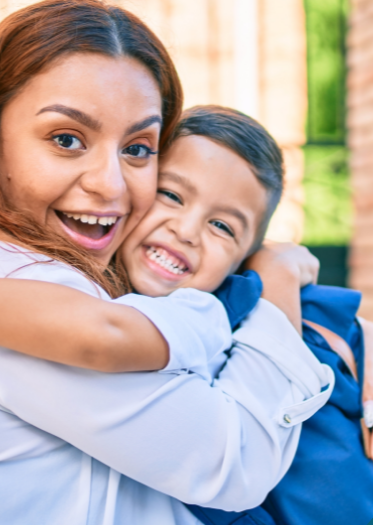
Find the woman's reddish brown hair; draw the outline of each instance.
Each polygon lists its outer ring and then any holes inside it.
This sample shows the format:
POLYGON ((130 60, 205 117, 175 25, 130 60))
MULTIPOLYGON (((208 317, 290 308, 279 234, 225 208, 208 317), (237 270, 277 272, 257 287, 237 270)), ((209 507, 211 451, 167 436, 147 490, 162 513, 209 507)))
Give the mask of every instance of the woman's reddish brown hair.
MULTIPOLYGON (((166 143, 180 115, 183 97, 181 85, 173 63, 160 40, 135 16, 127 11, 99 0, 45 0, 15 12, 0 23, 0 115, 5 106, 27 83, 33 77, 53 64, 55 60, 64 55, 75 53, 98 53, 112 57, 123 55, 134 58, 146 66, 157 81, 162 98, 163 127, 161 131, 160 148, 166 143)), ((105 270, 95 261, 91 255, 80 247, 40 225, 30 217, 26 217, 18 210, 11 209, 4 201, 0 207, 0 228, 19 244, 76 267, 82 271, 91 279, 105 288, 114 297, 128 290, 128 282, 125 276, 125 271, 119 259, 105 270)))

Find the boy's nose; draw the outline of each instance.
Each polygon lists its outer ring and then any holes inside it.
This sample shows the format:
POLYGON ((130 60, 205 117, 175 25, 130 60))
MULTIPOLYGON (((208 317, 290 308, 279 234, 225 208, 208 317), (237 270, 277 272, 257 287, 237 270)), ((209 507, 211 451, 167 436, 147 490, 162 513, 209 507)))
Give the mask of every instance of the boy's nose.
POLYGON ((101 155, 92 160, 92 163, 81 178, 81 186, 86 193, 94 194, 105 202, 117 201, 126 193, 127 189, 125 181, 125 175, 117 152, 104 152, 106 153, 101 155))
POLYGON ((194 218, 187 215, 181 217, 174 221, 171 227, 179 241, 193 246, 197 246, 200 242, 201 228, 201 224, 199 218, 194 218))

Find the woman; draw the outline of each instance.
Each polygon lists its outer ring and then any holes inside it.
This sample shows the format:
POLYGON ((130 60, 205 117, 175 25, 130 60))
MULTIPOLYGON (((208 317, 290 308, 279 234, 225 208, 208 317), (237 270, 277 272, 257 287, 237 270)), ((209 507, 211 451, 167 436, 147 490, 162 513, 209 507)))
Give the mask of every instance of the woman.
MULTIPOLYGON (((117 277, 120 272, 120 261, 109 275, 102 274, 119 245, 152 204, 156 187, 158 139, 162 146, 179 115, 182 100, 180 85, 168 55, 156 37, 132 15, 94 0, 49 0, 13 14, 0 27, 0 82, 1 136, 0 183, 5 203, 0 214, 1 240, 14 243, 0 246, 2 275, 15 271, 17 276, 66 284, 92 295, 106 295, 80 273, 33 253, 31 260, 28 251, 38 252, 81 270, 108 291, 118 295, 117 277)), ((250 414, 250 392, 242 367, 242 356, 232 356, 215 389, 195 374, 131 374, 111 376, 70 369, 35 360, 1 349, 0 403, 1 451, 2 462, 0 522, 16 524, 115 523, 148 524, 198 523, 180 503, 161 492, 184 501, 235 510, 257 505, 288 467, 296 448, 298 431, 265 427, 250 414)), ((299 303, 299 273, 284 268, 282 283, 288 282, 294 304, 299 303)), ((158 333, 153 330, 155 344, 163 344, 158 333)))

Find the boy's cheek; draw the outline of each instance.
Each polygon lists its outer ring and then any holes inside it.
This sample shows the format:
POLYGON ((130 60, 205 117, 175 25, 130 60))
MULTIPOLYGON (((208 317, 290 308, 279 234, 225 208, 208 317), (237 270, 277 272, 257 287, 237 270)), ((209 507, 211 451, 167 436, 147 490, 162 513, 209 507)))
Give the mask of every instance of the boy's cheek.
POLYGON ((191 286, 195 287, 203 291, 210 292, 214 292, 224 281, 228 276, 234 273, 239 267, 242 261, 243 257, 241 253, 234 253, 233 250, 228 252, 215 253, 215 256, 210 258, 209 259, 204 266, 196 276, 194 282, 191 286))
POLYGON ((194 276, 189 283, 189 286, 199 289, 199 290, 211 293, 215 291, 222 283, 225 279, 231 272, 230 271, 231 265, 227 264, 221 264, 222 260, 218 265, 215 260, 215 264, 212 264, 204 268, 203 271, 199 272, 194 276))

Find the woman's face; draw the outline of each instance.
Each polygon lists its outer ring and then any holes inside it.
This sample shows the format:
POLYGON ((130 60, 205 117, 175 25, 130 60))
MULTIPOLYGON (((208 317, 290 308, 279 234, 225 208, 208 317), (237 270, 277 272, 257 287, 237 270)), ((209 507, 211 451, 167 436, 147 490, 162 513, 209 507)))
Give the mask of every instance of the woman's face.
POLYGON ((5 107, 1 119, 0 186, 10 205, 31 214, 40 224, 47 225, 57 233, 69 238, 90 251, 99 261, 106 264, 126 236, 140 220, 153 203, 157 181, 157 152, 161 123, 161 96, 157 85, 151 74, 142 64, 129 57, 112 58, 97 54, 74 54, 66 57, 31 80, 5 107))

